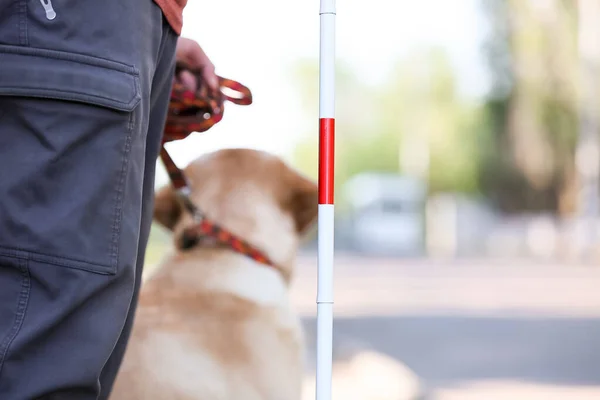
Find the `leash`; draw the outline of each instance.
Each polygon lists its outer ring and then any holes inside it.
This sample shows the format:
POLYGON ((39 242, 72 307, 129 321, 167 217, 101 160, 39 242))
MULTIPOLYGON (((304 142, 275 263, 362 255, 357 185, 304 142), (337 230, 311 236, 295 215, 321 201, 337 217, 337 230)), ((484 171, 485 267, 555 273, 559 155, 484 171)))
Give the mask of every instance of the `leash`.
MULTIPOLYGON (((198 245, 207 243, 227 247, 260 263, 277 268, 273 262, 261 251, 246 241, 235 235, 208 218, 190 199, 191 189, 183 171, 178 167, 170 156, 165 146, 166 143, 187 138, 194 132, 205 132, 223 119, 225 100, 240 105, 250 105, 252 101, 251 91, 245 86, 238 82, 218 76, 219 90, 215 92, 211 91, 203 84, 197 91, 190 90, 180 83, 174 82, 172 89, 160 155, 161 159, 167 170, 170 180, 186 210, 194 217, 194 225, 184 230, 180 244, 181 250, 188 250, 198 245)), ((176 64, 176 75, 185 70, 192 72, 197 77, 197 82, 201 82, 200 71, 194 70, 183 64, 176 64)))
MULTIPOLYGON (((219 87, 218 92, 213 92, 203 85, 196 91, 190 90, 180 83, 175 82, 172 88, 168 110, 167 118, 162 141, 162 146, 160 155, 175 189, 179 191, 190 187, 182 171, 178 168, 169 155, 165 147, 166 143, 187 138, 193 132, 205 132, 223 119, 224 105, 226 100, 239 105, 250 105, 252 101, 252 94, 247 87, 233 80, 218 77, 219 87), (236 94, 237 96, 227 95, 224 89, 236 94)), ((194 70, 179 62, 176 66, 175 72, 177 76, 186 69, 196 76, 197 82, 201 82, 200 71, 194 70)))

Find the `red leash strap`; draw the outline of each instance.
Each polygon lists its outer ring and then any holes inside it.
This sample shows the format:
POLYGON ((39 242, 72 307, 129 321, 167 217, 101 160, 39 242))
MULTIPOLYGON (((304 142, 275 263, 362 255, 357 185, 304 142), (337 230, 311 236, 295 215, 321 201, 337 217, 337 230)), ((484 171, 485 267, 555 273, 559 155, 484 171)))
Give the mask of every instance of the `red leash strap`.
MULTIPOLYGON (((183 85, 177 82, 173 85, 162 143, 162 147, 160 155, 175 188, 180 191, 188 186, 182 171, 178 168, 169 155, 164 145, 169 142, 184 139, 194 132, 205 132, 219 122, 223 116, 225 100, 240 105, 252 105, 252 95, 250 90, 240 83, 229 79, 218 77, 219 83, 219 90, 215 93, 211 92, 205 85, 201 85, 197 91, 190 90, 183 85)), ((200 78, 200 71, 191 70, 185 64, 177 64, 176 69, 176 75, 185 70, 192 72, 196 77, 198 82, 202 82, 200 78)))
POLYGON ((176 165, 168 153, 165 147, 163 146, 160 152, 160 156, 166 169, 172 184, 176 190, 180 190, 188 187, 188 183, 185 177, 180 169, 176 165))
POLYGON ((218 244, 232 249, 239 253, 244 255, 258 262, 266 265, 275 266, 275 264, 262 252, 258 250, 242 239, 232 234, 218 225, 207 220, 203 220, 185 230, 182 236, 182 241, 181 245, 183 249, 189 249, 207 238, 211 238, 218 244))
POLYGON ((219 80, 222 92, 225 99, 235 104, 240 105, 248 105, 252 104, 252 95, 249 89, 243 85, 238 82, 232 80, 219 77, 219 80), (231 96, 236 93, 235 97, 231 96))
MULTIPOLYGON (((195 92, 176 82, 173 86, 171 96, 166 124, 163 139, 163 144, 172 141, 186 138, 193 132, 205 132, 221 120, 223 116, 225 100, 240 105, 250 105, 252 101, 252 95, 249 89, 240 83, 229 79, 218 77, 219 89, 216 93, 211 92, 205 85, 201 85, 199 89, 195 92)), ((200 82, 200 71, 191 71, 200 82)), ((183 70, 185 66, 179 65, 176 69, 176 74, 183 70)))
MULTIPOLYGON (((186 138, 193 132, 205 132, 221 120, 223 116, 225 100, 240 105, 250 105, 252 101, 252 94, 247 87, 233 80, 218 77, 219 83, 219 90, 215 93, 211 93, 205 86, 201 86, 197 91, 192 91, 179 83, 173 84, 160 155, 169 175, 171 181, 185 207, 194 217, 196 223, 184 231, 182 237, 180 245, 182 249, 188 249, 203 241, 211 240, 217 244, 228 247, 239 253, 243 254, 258 262, 275 267, 274 263, 260 251, 247 242, 214 223, 206 219, 202 212, 191 201, 189 197, 189 184, 183 172, 175 164, 165 147, 165 143, 186 138)), ((176 65, 176 75, 184 70, 188 70, 195 74, 198 82, 202 82, 199 71, 192 71, 184 65, 176 65)))

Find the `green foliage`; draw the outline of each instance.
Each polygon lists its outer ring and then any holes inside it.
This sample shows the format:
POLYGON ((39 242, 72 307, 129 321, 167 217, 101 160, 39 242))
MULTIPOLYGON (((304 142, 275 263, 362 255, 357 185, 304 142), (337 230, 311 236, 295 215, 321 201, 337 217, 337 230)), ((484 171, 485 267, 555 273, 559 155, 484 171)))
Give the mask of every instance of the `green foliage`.
MULTIPOLYGON (((344 64, 338 64, 336 74, 336 151, 335 157, 336 169, 336 185, 338 189, 353 175, 365 171, 396 172, 398 168, 399 137, 395 129, 378 129, 384 115, 378 104, 379 87, 374 89, 364 85, 344 64)), ((297 87, 308 119, 316 121, 318 114, 318 64, 316 60, 300 60, 293 70, 293 77, 298 83, 297 87)), ((294 156, 297 167, 311 177, 316 178, 318 174, 318 139, 315 130, 306 133, 304 140, 297 145, 294 156)), ((342 191, 337 190, 336 202, 343 207, 342 191)))
MULTIPOLYGON (((493 80, 492 89, 485 104, 468 104, 457 94, 454 73, 444 51, 439 49, 427 49, 400 60, 382 85, 367 87, 344 66, 338 71, 337 140, 337 183, 341 184, 353 174, 364 171, 404 172, 405 161, 416 153, 429 158, 426 178, 430 192, 447 191, 483 194, 504 211, 513 212, 547 210, 567 213, 574 206, 574 151, 577 134, 577 89, 576 3, 562 0, 549 0, 542 3, 532 0, 481 0, 492 30, 483 49, 493 80), (417 153, 420 148, 427 148, 429 153, 417 153)), ((312 117, 316 119, 318 79, 317 62, 313 61, 297 75, 301 96, 312 117)), ((296 157, 299 164, 315 176, 317 169, 317 142, 311 139, 299 146, 296 157)))
MULTIPOLYGON (((344 66, 339 67, 337 80, 336 129, 336 187, 344 184, 350 177, 361 172, 402 172, 402 158, 407 145, 415 139, 422 140, 428 144, 430 160, 429 174, 426 178, 431 191, 477 192, 481 135, 490 132, 484 127, 483 109, 479 106, 468 104, 461 100, 456 92, 454 73, 444 51, 437 49, 429 49, 399 61, 384 84, 373 87, 366 86, 344 66)), ((318 105, 318 67, 316 61, 304 61, 298 63, 294 75, 308 117, 315 118, 318 105)), ((306 173, 313 177, 317 177, 318 143, 313 132, 297 147, 295 154, 296 164, 306 173)))

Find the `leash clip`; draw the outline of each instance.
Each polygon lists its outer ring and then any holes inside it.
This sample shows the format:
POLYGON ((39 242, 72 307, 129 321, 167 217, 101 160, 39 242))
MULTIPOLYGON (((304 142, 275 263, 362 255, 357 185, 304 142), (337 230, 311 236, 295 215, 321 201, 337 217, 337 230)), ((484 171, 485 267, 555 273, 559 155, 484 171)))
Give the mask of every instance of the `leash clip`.
POLYGON ((196 210, 193 214, 193 216, 194 222, 198 224, 202 222, 205 218, 204 214, 197 209, 196 210))
POLYGON ((187 210, 192 216, 195 223, 201 223, 205 218, 205 216, 195 204, 191 201, 190 196, 190 190, 189 186, 185 186, 180 188, 178 192, 181 200, 184 206, 187 210))

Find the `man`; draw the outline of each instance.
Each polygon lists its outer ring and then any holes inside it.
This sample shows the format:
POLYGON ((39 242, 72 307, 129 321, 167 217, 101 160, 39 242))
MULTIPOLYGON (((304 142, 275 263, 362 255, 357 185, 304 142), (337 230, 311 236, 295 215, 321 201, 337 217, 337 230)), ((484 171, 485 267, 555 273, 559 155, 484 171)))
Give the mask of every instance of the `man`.
MULTIPOLYGON (((185 0, 114 0, 92 1, 68 0, 0 0, 0 400, 56 399, 61 400, 107 399, 124 352, 136 305, 145 250, 151 224, 154 175, 174 71, 174 57, 203 70, 203 81, 216 91, 215 69, 197 43, 179 38, 185 0)), ((177 77, 192 88, 198 82, 186 75, 177 77)))

